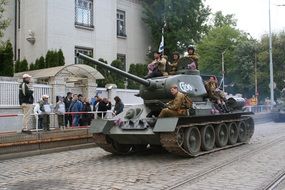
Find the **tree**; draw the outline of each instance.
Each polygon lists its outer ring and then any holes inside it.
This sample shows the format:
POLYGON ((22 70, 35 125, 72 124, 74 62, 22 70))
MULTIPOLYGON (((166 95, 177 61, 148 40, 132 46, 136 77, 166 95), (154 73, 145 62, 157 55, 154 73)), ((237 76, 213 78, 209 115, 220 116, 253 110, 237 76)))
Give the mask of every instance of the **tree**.
MULTIPOLYGON (((278 98, 280 96, 280 92, 285 86, 284 79, 285 81, 285 76, 284 72, 285 68, 284 62, 285 64, 285 51, 284 53, 285 45, 285 32, 280 32, 282 33, 273 34, 272 37, 272 44, 273 50, 272 48, 273 64, 274 78, 273 80, 276 84, 275 94, 275 98, 278 98)), ((270 90, 269 85, 270 81, 269 70, 269 54, 268 50, 269 44, 269 40, 268 35, 264 35, 261 39, 259 46, 258 61, 259 65, 258 70, 258 83, 259 95, 260 93, 262 99, 270 95, 270 90)))
POLYGON ((29 66, 29 70, 32 71, 33 70, 37 70, 35 68, 35 64, 33 63, 32 62, 29 66))
POLYGON ((3 17, 3 14, 5 10, 5 6, 6 6, 8 1, 6 0, 0 0, 0 40, 3 37, 4 31, 9 25, 10 24, 10 20, 3 17))
MULTIPOLYGON (((144 64, 138 63, 136 64, 131 64, 129 69, 129 73, 130 73, 142 78, 147 75, 147 64, 144 64)), ((128 88, 131 89, 139 89, 140 85, 140 84, 132 80, 128 80, 128 88)))
POLYGON ((38 61, 38 65, 37 69, 42 69, 47 68, 47 65, 43 56, 41 56, 38 61))
POLYGON ((214 13, 214 16, 212 25, 215 27, 222 27, 226 25, 232 27, 236 27, 237 20, 235 19, 233 14, 231 14, 223 15, 221 11, 217 11, 219 12, 214 13))
MULTIPOLYGON (((99 67, 96 67, 93 63, 91 66, 95 68, 103 75, 105 79, 99 80, 97 81, 98 87, 105 87, 105 85, 109 83, 113 83, 113 81, 112 76, 111 76, 109 71, 103 68, 99 67)), ((99 58, 99 61, 104 62, 102 63, 108 64, 107 61, 101 58, 99 58)))
POLYGON ((197 48, 199 52, 200 57, 199 64, 199 68, 202 74, 222 76, 222 55, 224 56, 225 80, 225 84, 232 84, 235 86, 232 88, 227 88, 226 91, 232 93, 242 93, 245 97, 250 97, 255 94, 254 89, 254 67, 255 57, 257 42, 245 33, 239 30, 234 27, 236 22, 232 15, 223 16, 221 12, 217 12, 215 16, 213 24, 209 32, 204 37, 198 45, 197 48))
MULTIPOLYGON (((126 78, 116 73, 111 72, 111 74, 110 72, 113 83, 115 83, 116 84, 118 88, 124 88, 125 79, 126 78)), ((124 64, 119 60, 114 60, 113 62, 112 60, 111 66, 115 67, 123 71, 124 71, 124 64)))
POLYGON ((0 68, 1 68, 0 72, 0 76, 13 76, 14 71, 13 58, 13 50, 12 45, 9 40, 3 45, 5 46, 0 49, 0 68))
POLYGON ((165 23, 166 24, 164 32, 165 50, 165 54, 169 54, 174 51, 178 51, 182 52, 191 44, 197 43, 201 39, 202 35, 206 33, 208 29, 206 23, 208 16, 210 13, 210 9, 204 6, 202 0, 179 0, 175 1, 167 0, 148 0, 143 4, 144 8, 144 16, 143 20, 148 26, 150 30, 153 42, 153 46, 158 48, 161 38, 161 30, 165 23))
POLYGON ((26 59, 22 59, 24 60, 20 61, 19 72, 29 71, 28 70, 28 63, 26 59))
POLYGON ((58 54, 58 66, 64 66, 65 64, 65 59, 63 53, 61 49, 59 49, 58 54))

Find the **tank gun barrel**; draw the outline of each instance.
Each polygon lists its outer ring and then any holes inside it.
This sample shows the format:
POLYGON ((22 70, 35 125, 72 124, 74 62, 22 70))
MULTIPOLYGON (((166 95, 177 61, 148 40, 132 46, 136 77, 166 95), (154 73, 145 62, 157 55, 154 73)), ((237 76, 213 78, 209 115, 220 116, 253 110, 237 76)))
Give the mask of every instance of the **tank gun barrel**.
POLYGON ((151 81, 147 80, 144 79, 136 76, 127 72, 121 70, 117 68, 104 63, 100 61, 94 59, 88 56, 81 53, 77 53, 77 57, 81 58, 81 59, 89 61, 96 65, 108 70, 112 72, 114 72, 125 77, 141 84, 145 86, 149 86, 151 85, 151 81))

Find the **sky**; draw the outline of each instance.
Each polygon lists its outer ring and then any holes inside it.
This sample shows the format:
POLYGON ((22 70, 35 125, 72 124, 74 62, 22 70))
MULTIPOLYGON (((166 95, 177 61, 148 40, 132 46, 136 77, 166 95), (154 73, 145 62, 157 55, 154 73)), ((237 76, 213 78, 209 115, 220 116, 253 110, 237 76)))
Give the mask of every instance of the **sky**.
MULTIPOLYGON (((205 4, 209 6, 213 13, 218 11, 222 11, 224 15, 227 14, 233 14, 236 16, 233 18, 237 19, 237 28, 242 30, 248 33, 256 39, 260 39, 263 34, 267 34, 269 31, 269 0, 205 0, 205 4)), ((285 5, 285 0, 270 0, 271 10, 271 29, 273 33, 277 33, 285 30, 285 5), (278 5, 284 5, 284 6, 276 6, 278 5)))

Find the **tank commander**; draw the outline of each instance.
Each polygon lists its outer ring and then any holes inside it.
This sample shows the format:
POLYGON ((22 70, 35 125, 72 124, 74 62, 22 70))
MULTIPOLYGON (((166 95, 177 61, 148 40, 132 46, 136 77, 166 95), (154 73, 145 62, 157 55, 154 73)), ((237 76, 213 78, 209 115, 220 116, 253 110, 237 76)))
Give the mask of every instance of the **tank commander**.
POLYGON ((226 98, 224 92, 218 88, 218 82, 216 77, 214 76, 210 76, 209 81, 208 79, 205 83, 205 87, 207 92, 207 94, 211 101, 213 101, 215 104, 215 108, 220 112, 224 113, 229 112, 225 104, 226 100, 226 98))
POLYGON ((178 89, 177 85, 173 85, 170 89, 171 94, 174 96, 174 99, 170 101, 166 104, 166 108, 162 109, 158 117, 171 117, 182 116, 186 116, 187 114, 187 108, 192 107, 192 106, 192 100, 191 103, 187 102, 185 102, 185 95, 182 93, 178 91, 178 89), (189 105, 190 103, 191 105, 189 105))
POLYGON ((149 78, 163 76, 163 75, 165 72, 166 64, 167 60, 163 57, 162 56, 160 52, 155 52, 154 55, 154 59, 150 64, 149 63, 147 67, 148 69, 148 75, 144 78, 149 78))
POLYGON ((169 63, 169 72, 167 72, 171 75, 175 75, 177 70, 178 65, 180 57, 180 56, 179 52, 175 52, 177 51, 173 52, 173 62, 171 63, 169 63))
POLYGON ((193 61, 192 63, 188 65, 188 67, 190 70, 194 70, 198 69, 198 61, 199 57, 198 56, 195 52, 195 48, 193 46, 189 46, 187 49, 187 53, 188 53, 187 57, 191 58, 193 61))

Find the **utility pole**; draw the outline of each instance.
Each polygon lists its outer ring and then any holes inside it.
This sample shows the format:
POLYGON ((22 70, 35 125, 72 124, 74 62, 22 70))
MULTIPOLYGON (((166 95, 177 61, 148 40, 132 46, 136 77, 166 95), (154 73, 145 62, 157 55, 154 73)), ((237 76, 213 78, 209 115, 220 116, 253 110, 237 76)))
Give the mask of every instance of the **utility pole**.
POLYGON ((271 8, 270 10, 271 5, 270 0, 269 1, 269 54, 270 64, 269 62, 270 66, 270 92, 271 102, 271 106, 273 106, 274 102, 274 90, 273 73, 273 69, 272 52, 272 40, 271 23, 271 8))

